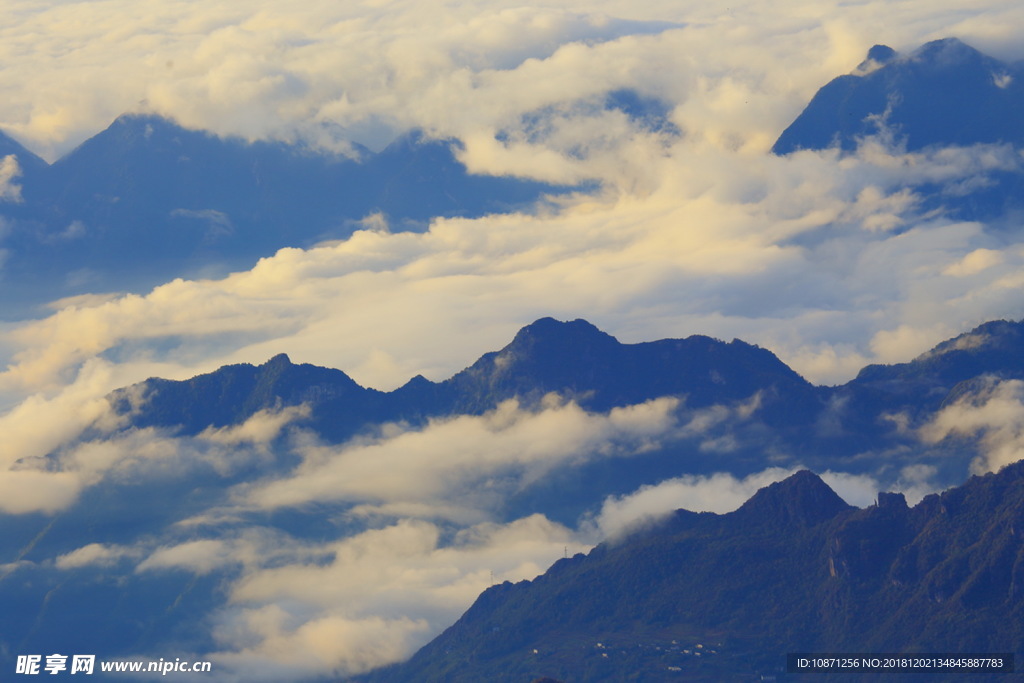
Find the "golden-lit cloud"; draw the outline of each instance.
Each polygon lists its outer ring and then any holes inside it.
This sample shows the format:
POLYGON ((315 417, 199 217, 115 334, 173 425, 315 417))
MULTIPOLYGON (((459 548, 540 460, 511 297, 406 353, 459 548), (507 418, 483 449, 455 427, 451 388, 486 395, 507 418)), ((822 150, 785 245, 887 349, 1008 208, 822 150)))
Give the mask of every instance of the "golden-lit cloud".
POLYGON ((934 444, 947 439, 959 438, 965 440, 964 447, 968 447, 965 439, 978 436, 978 454, 970 465, 974 475, 997 471, 1007 465, 1024 459, 1024 382, 1017 380, 1000 380, 990 377, 985 384, 965 394, 951 404, 946 406, 927 424, 920 429, 920 435, 923 441, 934 444))
POLYGON ((290 475, 246 491, 243 501, 267 509, 329 501, 346 501, 363 504, 355 511, 360 515, 406 513, 415 509, 420 517, 454 518, 460 521, 486 519, 500 501, 561 466, 577 466, 592 458, 630 455, 652 449, 675 432, 678 399, 664 398, 599 414, 588 413, 574 403, 553 404, 550 397, 544 410, 525 410, 513 399, 482 416, 462 416, 431 422, 426 428, 397 432, 389 428, 381 438, 336 447, 311 444, 301 448, 303 463, 290 475))

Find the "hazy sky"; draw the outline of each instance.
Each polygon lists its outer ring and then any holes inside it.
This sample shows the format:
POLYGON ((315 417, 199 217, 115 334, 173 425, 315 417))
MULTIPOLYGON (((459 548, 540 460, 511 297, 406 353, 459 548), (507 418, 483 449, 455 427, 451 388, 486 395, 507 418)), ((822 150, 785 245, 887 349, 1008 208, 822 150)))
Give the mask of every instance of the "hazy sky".
MULTIPOLYGON (((252 138, 275 137, 344 151, 349 140, 378 147, 412 126, 465 143, 462 159, 472 171, 568 182, 600 180, 600 192, 565 198, 537 213, 435 221, 427 233, 391 233, 377 216, 349 240, 269 255, 253 268, 218 280, 175 280, 147 293, 102 293, 59 303, 41 319, 0 323, 0 406, 0 504, 12 512, 61 510, 108 471, 157 457, 218 459, 225 448, 262 443, 295 415, 260 415, 250 427, 258 437, 210 433, 191 441, 148 432, 79 447, 73 443, 87 425, 109 418, 103 395, 153 375, 184 378, 229 362, 263 362, 276 354, 345 370, 363 384, 389 390, 418 373, 440 380, 510 341, 517 329, 539 317, 585 318, 628 343, 697 333, 761 343, 815 382, 844 382, 866 363, 903 361, 984 320, 1024 317, 1024 239, 925 213, 907 185, 924 180, 971 183, 992 169, 1020 169, 1021 154, 998 146, 907 155, 875 143, 842 160, 832 151, 771 158, 768 148, 823 83, 855 68, 875 42, 908 51, 931 39, 955 36, 1002 59, 1024 59, 1024 8, 1018 0, 846 2, 621 1, 540 3, 311 0, 303 4, 222 0, 4 0, 0 9, 0 128, 52 161, 126 111, 155 111, 188 126, 252 138), (625 88, 662 100, 679 136, 601 107, 607 93, 625 88), (68 472, 10 471, 16 460, 66 448, 68 472)), ((138 573, 178 566, 201 572, 228 562, 243 562, 245 577, 232 586, 222 660, 241 670, 275 665, 351 671, 402 656, 455 616, 488 582, 485 567, 510 580, 534 575, 570 546, 577 549, 650 513, 683 506, 726 509, 787 470, 770 470, 749 479, 682 477, 606 503, 594 519, 571 530, 538 517, 497 525, 487 517, 493 502, 472 497, 474 477, 503 473, 518 482, 536 467, 591 448, 594 434, 629 447, 634 438, 664 438, 683 428, 657 401, 620 414, 588 415, 569 403, 535 416, 506 405, 502 416, 467 419, 333 453, 303 446, 303 466, 287 479, 236 492, 238 506, 270 507, 322 500, 330 492, 394 523, 319 549, 288 543, 266 530, 150 547, 86 546, 60 561, 68 567, 134 560, 138 573), (382 566, 406 570, 361 595, 313 590, 334 576, 380 577, 382 566), (412 470, 402 454, 448 452, 452 442, 463 446, 441 470, 412 470), (414 479, 377 480, 365 448, 414 479), (439 545, 439 519, 465 527, 457 548, 439 545), (399 615, 386 597, 396 585, 417 598, 399 615), (292 559, 270 570, 256 558, 279 547, 292 559), (497 454, 474 471, 459 460, 483 452, 497 454), (330 550, 337 559, 328 565, 303 563, 310 555, 330 550), (522 450, 540 435, 560 435, 532 454, 522 450), (324 484, 351 481, 355 470, 362 485, 345 490, 324 484), (300 620, 285 605, 309 607, 300 620)), ((1015 457, 1024 421, 1023 392, 1017 385, 991 388, 992 410, 969 417, 948 413, 927 438, 991 427, 992 463, 1015 457)), ((833 472, 830 481, 856 502, 870 501, 875 481, 833 472)), ((17 175, 0 165, 0 201, 15 201, 17 175)), ((899 473, 908 491, 926 491, 927 470, 899 473)))

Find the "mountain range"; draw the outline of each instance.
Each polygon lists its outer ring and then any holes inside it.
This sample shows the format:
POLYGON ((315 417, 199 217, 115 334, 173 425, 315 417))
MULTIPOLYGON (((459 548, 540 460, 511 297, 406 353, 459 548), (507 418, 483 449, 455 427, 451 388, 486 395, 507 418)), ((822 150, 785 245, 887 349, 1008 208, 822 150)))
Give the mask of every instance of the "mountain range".
MULTIPOLYGON (((259 365, 237 364, 179 382, 156 378, 111 393, 104 416, 43 457, 22 460, 17 469, 66 476, 80 486, 51 510, 0 514, 0 604, 20 618, 0 620, 0 669, 13 670, 12 656, 26 652, 211 653, 230 631, 235 589, 249 571, 331 566, 343 540, 380 531, 413 508, 436 524, 439 553, 464 542, 469 523, 485 527, 541 519, 577 532, 596 522, 606 505, 670 482, 796 471, 727 515, 681 511, 559 562, 533 582, 494 584, 457 623, 410 660, 367 680, 712 680, 779 675, 786 652, 822 650, 1020 652, 1024 468, 1018 463, 963 483, 969 472, 999 469, 1002 431, 946 427, 946 416, 1002 407, 1024 379, 1024 322, 995 320, 948 340, 907 363, 869 366, 840 386, 815 386, 763 347, 699 336, 626 345, 584 320, 541 319, 521 329, 509 343, 440 382, 417 376, 391 392, 366 389, 340 370, 294 363, 283 353, 259 365), (371 467, 410 445, 399 440, 459 427, 494 434, 520 422, 569 414, 584 429, 606 425, 611 436, 598 442, 579 437, 565 453, 541 451, 547 462, 524 462, 518 450, 472 452, 479 462, 446 461, 458 444, 421 454, 480 508, 431 508, 427 467, 412 458, 396 461, 422 475, 397 507, 387 508, 371 467), (879 493, 876 504, 859 510, 843 501, 822 479, 935 491, 911 508, 900 493, 879 493), (310 488, 317 496, 266 503, 278 484, 315 480, 354 452, 369 469, 310 488)), ((533 205, 547 193, 572 190, 517 179, 472 177, 457 160, 457 141, 433 141, 413 132, 379 153, 355 148, 353 160, 289 145, 218 138, 151 115, 129 115, 51 165, 0 136, 0 157, 16 156, 18 199, 4 202, 5 296, 21 305, 104 287, 144 287, 174 276, 242 266, 282 246, 304 246, 372 226, 416 230, 434 215, 473 215, 533 205)), ((872 137, 913 154, 944 145, 1021 145, 1021 69, 947 38, 904 56, 878 45, 856 71, 825 86, 774 146, 780 156, 825 149, 853 155, 872 137), (951 82, 967 97, 943 94, 951 82)), ((1009 168, 962 192, 931 184, 913 188, 936 208, 961 217, 1010 216, 1023 195, 1020 170, 1009 168)), ((664 128, 655 103, 619 92, 606 103, 664 128)), ((556 443, 564 424, 555 420, 538 434, 556 443)))
MULTIPOLYGON (((564 322, 545 317, 521 329, 505 348, 487 354, 447 380, 433 382, 419 375, 391 393, 361 387, 342 371, 292 363, 282 354, 259 366, 234 365, 184 381, 153 379, 115 393, 110 400, 131 428, 159 427, 189 435, 246 421, 260 410, 305 404, 311 408, 305 425, 336 444, 391 421, 422 428, 430 419, 482 414, 511 399, 536 409, 550 393, 574 401, 588 411, 603 412, 664 397, 680 398, 686 415, 717 406, 739 406, 751 401, 751 412, 723 422, 699 440, 664 451, 664 458, 693 472, 718 471, 726 460, 734 474, 747 474, 765 466, 767 452, 777 464, 797 463, 820 470, 838 466, 860 472, 918 462, 923 447, 917 431, 954 400, 998 381, 1024 380, 1024 322, 992 321, 945 342, 907 363, 866 366, 854 379, 840 386, 813 386, 767 350, 736 339, 728 343, 701 335, 626 345, 583 320, 564 322), (732 438, 727 458, 699 446, 726 433, 732 438)), ((938 465, 946 482, 957 482, 975 453, 969 449, 945 453, 938 465)), ((622 471, 622 484, 636 482, 636 476, 622 471)), ((644 465, 632 461, 623 467, 634 473, 644 465)))
MULTIPOLYGON (((787 673, 787 653, 1006 653, 1020 658, 1024 632, 1024 463, 1018 463, 908 506, 902 494, 880 493, 876 504, 861 510, 847 505, 817 476, 805 470, 759 491, 735 512, 721 515, 680 510, 656 526, 558 562, 536 580, 492 585, 459 621, 406 662, 360 681, 530 681, 545 676, 556 680, 617 681, 757 681, 787 673)), ((923 673, 850 674, 806 673, 812 680, 921 680, 923 673)), ((952 670, 927 673, 927 680, 1011 680, 1012 674, 969 674, 952 670)))
MULTIPOLYGON (((1024 543, 1024 464, 1018 462, 908 506, 903 494, 879 493, 875 505, 861 510, 848 505, 817 476, 805 470, 762 490, 733 513, 719 515, 681 510, 652 527, 600 545, 588 554, 560 560, 534 581, 493 585, 460 620, 406 662, 359 679, 378 682, 418 679, 451 681, 604 680, 774 680, 786 677, 786 653, 1007 653, 1019 659, 1024 651, 1024 543)), ((979 405, 987 388, 1018 379, 1023 369, 1021 324, 997 320, 941 344, 907 364, 865 367, 854 380, 836 388, 775 381, 759 390, 761 412, 761 453, 799 454, 811 467, 877 471, 885 459, 964 465, 978 445, 962 438, 939 453, 924 454, 912 443, 940 410, 965 402, 979 405)), ((877 142, 903 153, 927 153, 951 146, 1005 145, 1019 150, 1024 142, 1024 64, 1000 62, 953 38, 933 41, 905 56, 884 45, 875 45, 854 72, 827 83, 772 146, 777 155, 832 148, 853 155, 866 143, 877 142)), ((965 193, 933 183, 913 187, 927 209, 964 219, 984 219, 1014 230, 1024 194, 1024 178, 1019 167, 989 173, 977 191, 965 193)), ((814 674, 814 680, 876 680, 879 674, 814 674)), ((963 680, 962 671, 928 673, 929 680, 963 680)), ((1012 674, 970 674, 974 680, 1004 680, 1012 674)), ((922 674, 888 674, 886 680, 919 680, 922 674)))
MULTIPOLYGON (((152 379, 109 396, 119 427, 94 426, 78 439, 88 453, 121 443, 145 453, 148 441, 179 440, 178 453, 201 447, 187 439, 242 426, 255 416, 306 406, 291 427, 270 443, 268 456, 235 455, 235 465, 199 458, 130 477, 133 457, 90 486, 64 512, 0 516, 1 594, 17 613, 37 615, 29 632, 20 621, 3 622, 0 639, 18 651, 64 646, 119 652, 210 648, 194 615, 208 614, 238 567, 230 565, 195 575, 133 571, 130 551, 115 563, 75 568, 53 562, 89 544, 122 549, 196 538, 188 522, 228 508, 245 487, 290 476, 302 462, 291 446, 300 430, 343 449, 385 437, 391 424, 411 433, 467 416, 494 414, 510 398, 537 415, 551 408, 554 393, 596 416, 657 399, 672 398, 677 429, 633 454, 580 453, 578 458, 552 462, 544 477, 516 485, 491 513, 505 522, 539 514, 573 527, 597 512, 602 502, 684 474, 729 472, 739 477, 771 467, 801 467, 893 477, 905 467, 927 463, 934 468, 933 487, 961 482, 971 461, 984 449, 980 438, 923 441, 920 430, 944 408, 997 381, 1024 381, 1024 322, 993 321, 940 345, 909 363, 869 367, 844 386, 826 387, 810 385, 767 350, 736 340, 728 343, 702 336, 625 345, 585 321, 542 319, 523 328, 507 346, 440 383, 418 377, 390 393, 363 388, 339 370, 292 363, 282 354, 259 366, 233 365, 184 381, 152 379), (92 624, 83 637, 83 618, 92 624)), ((476 621, 484 606, 504 605, 531 625, 495 642, 522 645, 525 632, 548 633, 543 617, 576 614, 559 633, 570 640, 578 625, 593 616, 593 628, 579 631, 590 653, 597 641, 647 648, 635 663, 682 642, 722 642, 732 667, 741 653, 752 666, 772 668, 768 644, 736 626, 746 620, 754 631, 763 630, 764 609, 811 611, 820 599, 854 601, 826 581, 806 595, 759 602, 734 613, 748 586, 775 584, 756 569, 791 543, 807 554, 778 560, 776 579, 805 560, 831 552, 836 572, 871 585, 876 606, 891 573, 915 577, 914 600, 925 601, 924 585, 958 596, 989 551, 938 567, 943 550, 911 543, 897 561, 893 544, 929 532, 942 544, 946 531, 927 520, 962 494, 950 493, 901 513, 899 524, 878 521, 882 510, 855 511, 806 473, 724 517, 678 513, 670 526, 686 550, 664 550, 677 566, 693 563, 699 538, 717 548, 692 576, 744 581, 698 609, 721 621, 696 621, 680 631, 668 627, 670 611, 648 624, 644 611, 704 594, 699 584, 676 585, 661 558, 656 535, 643 535, 619 554, 613 543, 582 559, 560 562, 550 575, 576 578, 556 610, 498 596, 519 596, 521 588, 498 587, 487 593, 458 629, 476 621), (582 578, 606 556, 633 590, 652 590, 652 602, 637 602, 634 617, 625 612, 637 595, 625 591, 615 609, 579 586, 608 586, 582 578), (862 535, 831 551, 828 538, 846 538, 844 528, 862 535), (873 570, 875 552, 894 568, 873 570), (676 591, 671 599, 653 601, 660 590, 676 591)), ((232 513, 210 539, 233 536, 242 524, 254 524, 297 539, 343 538, 364 528, 343 497, 339 501, 232 513)), ((82 451, 73 445, 52 453, 43 467, 53 472, 75 468, 82 451)), ((555 673, 593 670, 561 651, 555 673)), ((482 667, 503 663, 500 649, 465 656, 482 667)), ((840 632, 841 621, 825 620, 822 632, 840 632)), ((483 647, 475 634, 461 638, 469 648, 483 647)), ((794 574, 786 580, 792 591, 806 584, 794 574)), ((791 623, 764 637, 785 638, 791 623)), ((1009 553, 1014 531, 1000 541, 1009 553)), ((469 667, 466 681, 486 670, 469 667)), ((826 641, 800 640, 810 648, 826 641)))

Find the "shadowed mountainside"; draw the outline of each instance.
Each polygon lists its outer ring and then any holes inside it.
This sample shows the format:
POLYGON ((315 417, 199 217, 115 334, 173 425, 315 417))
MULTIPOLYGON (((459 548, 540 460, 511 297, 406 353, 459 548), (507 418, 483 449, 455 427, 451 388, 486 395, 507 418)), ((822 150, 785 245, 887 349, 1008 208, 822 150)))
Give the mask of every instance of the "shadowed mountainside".
POLYGON ((985 55, 955 38, 947 38, 928 43, 908 55, 901 55, 887 46, 877 45, 870 50, 864 62, 851 74, 840 76, 821 88, 804 110, 781 135, 771 150, 776 154, 787 154, 802 149, 822 149, 835 146, 851 152, 864 137, 891 132, 910 152, 934 145, 968 145, 982 143, 1008 143, 1018 146, 1024 145, 1024 68, 1018 63, 1008 63, 985 55))
MULTIPOLYGON (((544 675, 566 680, 756 680, 784 669, 788 652, 827 652, 1018 653, 1024 651, 1024 466, 1019 463, 908 507, 901 494, 880 494, 876 505, 861 510, 844 504, 817 476, 805 470, 762 490, 735 512, 724 515, 679 511, 656 527, 559 562, 536 580, 490 587, 464 616, 407 662, 359 681, 521 681, 544 675)), ((856 674, 813 674, 814 680, 862 680, 856 674)), ((949 675, 929 674, 929 680, 962 680, 960 671, 949 675)), ((886 680, 916 680, 921 674, 889 675, 886 680)), ((975 674, 979 680, 1003 680, 999 675, 975 674)))

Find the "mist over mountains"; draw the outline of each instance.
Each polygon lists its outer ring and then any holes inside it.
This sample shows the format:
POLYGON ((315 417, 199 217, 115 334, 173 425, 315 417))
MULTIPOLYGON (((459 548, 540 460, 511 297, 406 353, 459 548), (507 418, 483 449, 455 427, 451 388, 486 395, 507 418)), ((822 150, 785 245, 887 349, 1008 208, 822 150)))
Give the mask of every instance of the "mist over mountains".
MULTIPOLYGON (((0 132, 0 158, 8 159, 1 175, 0 215, 4 220, 4 305, 8 312, 29 313, 32 305, 79 294, 123 290, 142 291, 177 277, 214 277, 245 268, 285 247, 307 247, 326 240, 344 239, 358 229, 425 230, 434 217, 474 217, 517 210, 532 212, 546 196, 597 189, 598 183, 562 185, 522 177, 469 174, 458 157, 464 146, 456 139, 432 139, 417 130, 405 134, 377 153, 352 142, 345 151, 332 153, 297 144, 227 138, 185 128, 156 114, 126 114, 51 165, 0 132)), ((852 153, 863 141, 876 140, 910 153, 946 146, 1020 145, 1023 138, 1024 78, 1019 63, 1002 62, 953 38, 934 41, 905 56, 877 45, 856 71, 826 84, 771 147, 776 155, 833 148, 852 153)), ((906 184, 923 197, 924 208, 965 220, 996 220, 1018 211, 1022 185, 1020 160, 1011 155, 972 180, 924 178, 906 184)), ((607 93, 603 99, 575 106, 624 116, 638 129, 673 139, 684 134, 670 119, 666 103, 624 87, 607 93)), ((527 140, 552 126, 550 110, 522 117, 527 140)), ((513 144, 505 132, 497 131, 496 142, 513 144)))
MULTIPOLYGON (((432 382, 419 375, 391 393, 363 388, 341 371, 293 363, 283 354, 259 366, 232 366, 185 381, 150 380, 112 395, 113 409, 128 418, 127 428, 173 428, 188 436, 243 423, 261 411, 308 406, 303 422, 328 441, 339 443, 383 422, 419 428, 452 415, 482 415, 512 400, 525 409, 541 409, 552 394, 592 412, 604 412, 666 397, 678 397, 681 407, 695 415, 727 405, 737 412, 708 418, 708 434, 728 438, 716 448, 708 435, 702 452, 723 454, 703 465, 698 460, 687 464, 688 471, 701 472, 719 467, 726 453, 735 474, 746 474, 771 462, 797 461, 819 470, 839 465, 857 472, 916 463, 921 456, 919 430, 944 409, 968 400, 985 400, 991 392, 1024 381, 1024 322, 993 321, 940 344, 909 363, 867 366, 852 381, 834 387, 811 385, 767 350, 736 340, 728 343, 698 335, 687 338, 624 345, 584 320, 561 322, 546 317, 523 328, 505 348, 488 354, 445 381, 432 382)), ((931 464, 955 482, 977 453, 962 449, 931 464)))
MULTIPOLYGON (((5 338, 17 350, 3 379, 27 397, 6 415, 9 465, 0 499, 0 597, 19 618, 0 621, 0 668, 20 654, 58 651, 212 659, 228 681, 337 680, 418 655, 379 679, 499 680, 501 675, 620 680, 644 670, 651 678, 770 674, 790 647, 1020 649, 1020 622, 1020 464, 1024 418, 1024 321, 991 319, 904 362, 870 364, 833 386, 809 381, 764 345, 701 335, 626 343, 583 319, 539 318, 459 372, 413 377, 388 392, 355 381, 356 372, 291 361, 298 329, 338 347, 395 324, 393 302, 401 299, 410 356, 439 343, 457 349, 466 328, 490 323, 449 293, 480 290, 478 306, 512 314, 608 300, 642 322, 688 305, 708 321, 725 311, 772 326, 858 327, 842 296, 874 317, 885 304, 875 280, 907 288, 900 324, 873 337, 878 346, 927 348, 914 335, 931 319, 990 319, 983 310, 1018 307, 1019 68, 947 38, 903 56, 877 45, 854 73, 827 84, 777 142, 768 162, 740 156, 729 169, 756 167, 733 187, 722 170, 683 164, 665 150, 690 136, 662 101, 625 89, 536 111, 493 137, 501 145, 549 140, 578 108, 643 138, 637 166, 709 178, 684 186, 695 213, 675 212, 675 185, 645 187, 608 202, 635 213, 621 220, 596 200, 598 187, 470 175, 459 161, 460 143, 410 134, 378 153, 353 147, 354 160, 284 144, 219 138, 154 116, 128 115, 51 166, 2 137, 2 204, 5 294, 26 307, 61 295, 146 286, 182 275, 261 265, 224 280, 175 280, 145 296, 76 301, 5 338), (111 380, 229 356, 217 346, 269 350, 255 363, 235 362, 185 379, 111 380), (566 213, 542 217, 546 194, 582 192, 566 213), (428 222, 437 216, 479 216, 504 212, 492 222, 428 222), (336 249, 294 249, 270 259, 279 246, 304 246, 339 239, 336 249), (933 118, 935 100, 959 109, 933 118), (948 98, 949 81, 972 97, 948 98), (814 278, 799 267, 820 257, 814 278), (576 298, 580 281, 597 295, 576 298)), ((393 375, 426 361, 381 356, 393 375)), ((572 159, 598 153, 572 144, 572 159)))
MULTIPOLYGON (((74 497, 52 501, 51 513, 7 514, 2 519, 5 576, 0 589, 20 613, 37 614, 31 633, 11 621, 2 637, 24 651, 59 645, 127 655, 156 648, 209 653, 220 620, 246 618, 239 608, 267 590, 295 591, 286 575, 315 583, 307 600, 354 571, 344 545, 399 528, 383 521, 416 511, 429 533, 428 553, 481 552, 460 528, 468 524, 476 536, 539 523, 556 543, 584 551, 584 539, 622 533, 705 493, 712 500, 732 487, 757 487, 808 465, 857 498, 894 485, 918 497, 962 480, 970 468, 995 469, 1005 464, 982 424, 975 433, 943 426, 949 414, 993 410, 1007 388, 1024 386, 1023 322, 990 322, 900 366, 871 366, 843 387, 811 386, 764 348, 702 337, 624 345, 583 320, 542 319, 522 329, 509 344, 441 383, 418 377, 391 393, 362 388, 339 370, 294 364, 282 354, 259 366, 235 365, 182 382, 153 379, 110 396, 111 412, 41 463, 22 462, 78 480, 74 497), (72 613, 94 621, 87 638, 72 613)), ((678 512, 666 528, 723 544, 723 553, 747 558, 745 534, 770 533, 778 547, 803 548, 814 557, 835 545, 818 537, 862 534, 833 548, 835 571, 877 585, 876 561, 863 553, 888 553, 892 521, 878 521, 873 507, 858 516, 817 478, 806 473, 722 518, 732 531, 716 531, 717 518, 678 512)), ((669 614, 650 622, 642 610, 691 600, 657 591, 698 591, 714 576, 746 605, 744 583, 709 560, 707 579, 692 565, 689 584, 679 584, 651 553, 663 542, 660 530, 591 555, 607 557, 649 601, 629 592, 564 598, 554 632, 538 625, 551 610, 514 600, 529 627, 508 616, 486 616, 552 644, 587 638, 667 644, 682 637, 669 614), (606 615, 584 628, 595 609, 606 615), (646 581, 646 571, 669 583, 646 581), (615 627, 635 623, 636 633, 615 627)), ((761 632, 763 618, 750 603, 739 623, 722 604, 692 608, 727 621, 692 626, 685 636, 703 643, 716 633, 731 655, 770 670, 770 652, 803 617, 839 588, 822 585, 822 595, 802 590, 808 584, 779 569, 793 594, 793 623, 759 640, 737 623, 761 632)), ((466 679, 521 669, 501 658, 539 641, 508 636, 494 652, 475 633, 449 636, 480 653, 434 661, 432 652, 452 650, 442 639, 408 665, 442 679, 455 661, 478 662, 458 674, 466 679)), ((924 501, 909 518, 901 495, 901 523, 922 531, 939 505, 924 501)), ((560 644, 553 671, 598 673, 560 644)), ((577 558, 552 569, 572 592, 597 580, 576 576, 577 558)), ((747 559, 734 565, 752 590, 772 580, 747 559)), ((813 633, 843 633, 844 645, 869 644, 831 621, 813 633)), ((483 604, 496 608, 494 588, 460 624, 479 622, 483 604)), ((438 607, 412 607, 411 614, 437 620, 438 607)), ((652 649, 629 666, 668 656, 652 649)), ((700 668, 711 678, 735 666, 736 658, 725 668, 700 668)), ((945 543, 945 531, 931 530, 935 543, 945 543)), ((966 578, 941 590, 956 593, 966 578)), ((754 553, 772 553, 761 539, 754 553)), ((607 667, 609 681, 624 669, 607 667)), ((793 567, 810 566, 800 554, 793 567)))

